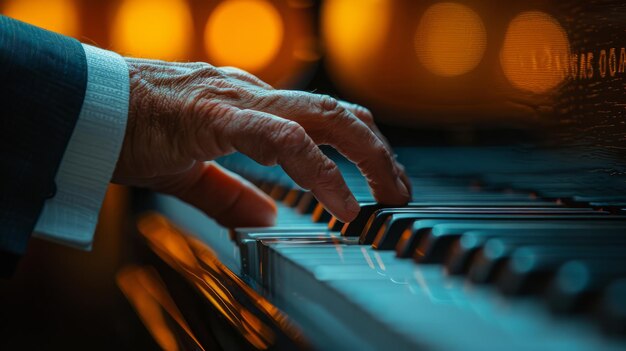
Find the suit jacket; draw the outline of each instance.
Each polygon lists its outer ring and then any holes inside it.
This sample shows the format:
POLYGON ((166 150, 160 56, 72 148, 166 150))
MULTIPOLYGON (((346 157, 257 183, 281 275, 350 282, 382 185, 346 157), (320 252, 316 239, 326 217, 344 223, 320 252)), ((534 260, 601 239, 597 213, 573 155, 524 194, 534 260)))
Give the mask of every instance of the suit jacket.
POLYGON ((54 180, 63 155, 81 110, 87 84, 87 66, 84 50, 78 41, 0 15, 0 275, 6 275, 12 272, 20 256, 25 252, 27 244, 45 200, 55 194, 54 180))

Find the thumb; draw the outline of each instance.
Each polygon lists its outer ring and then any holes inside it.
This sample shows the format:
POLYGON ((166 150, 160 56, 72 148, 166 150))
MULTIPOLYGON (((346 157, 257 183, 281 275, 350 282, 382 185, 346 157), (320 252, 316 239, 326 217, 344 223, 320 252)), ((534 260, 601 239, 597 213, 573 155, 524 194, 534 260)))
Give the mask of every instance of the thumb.
POLYGON ((255 186, 237 175, 221 167, 214 162, 208 163, 199 163, 179 180, 183 183, 188 183, 172 187, 167 192, 194 206, 213 218, 222 225, 229 228, 244 227, 270 226, 274 224, 277 209, 272 199, 255 186))

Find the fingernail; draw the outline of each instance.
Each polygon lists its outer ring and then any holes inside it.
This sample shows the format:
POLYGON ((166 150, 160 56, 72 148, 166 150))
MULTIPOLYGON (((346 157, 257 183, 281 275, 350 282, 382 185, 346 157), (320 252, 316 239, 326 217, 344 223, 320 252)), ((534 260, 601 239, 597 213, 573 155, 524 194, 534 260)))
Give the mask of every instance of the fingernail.
POLYGON ((398 189, 402 196, 406 198, 409 198, 410 196, 409 192, 407 188, 400 178, 401 177, 396 177, 396 181, 395 179, 397 189, 398 189))

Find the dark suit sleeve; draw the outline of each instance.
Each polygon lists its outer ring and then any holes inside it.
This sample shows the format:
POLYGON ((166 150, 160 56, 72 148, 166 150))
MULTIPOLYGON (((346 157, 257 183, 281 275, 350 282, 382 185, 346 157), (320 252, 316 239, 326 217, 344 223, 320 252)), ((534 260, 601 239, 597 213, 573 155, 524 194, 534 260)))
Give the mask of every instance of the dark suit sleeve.
POLYGON ((0 15, 0 211, 0 275, 12 271, 16 258, 23 254, 46 198, 53 196, 55 191, 54 178, 82 107, 87 81, 87 68, 84 50, 78 41, 0 15))

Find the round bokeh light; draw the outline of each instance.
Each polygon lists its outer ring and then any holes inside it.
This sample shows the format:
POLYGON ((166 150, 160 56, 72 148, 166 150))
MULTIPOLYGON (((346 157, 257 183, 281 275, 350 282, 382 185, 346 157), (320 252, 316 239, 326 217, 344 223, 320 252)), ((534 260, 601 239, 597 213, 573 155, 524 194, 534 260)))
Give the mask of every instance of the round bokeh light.
POLYGON ((514 18, 509 25, 500 55, 500 60, 503 71, 508 80, 517 88, 534 93, 544 93, 556 87, 565 79, 570 55, 570 47, 566 32, 556 19, 546 13, 538 11, 529 11, 521 14, 514 18))
POLYGON ((219 4, 211 14, 205 28, 204 39, 205 46, 210 62, 215 65, 225 65, 234 66, 257 73, 271 63, 281 48, 284 35, 284 24, 280 14, 273 4, 264 0, 228 0, 219 4))
POLYGON ((155 58, 169 60, 184 59, 188 54, 193 33, 192 18, 188 3, 183 0, 126 0, 121 3, 112 25, 111 41, 113 48, 123 53, 138 57, 155 58))
POLYGON ((426 10, 419 23, 415 36, 415 47, 418 59, 426 69, 439 76, 448 77, 458 76, 470 72, 479 64, 483 57, 486 47, 486 32, 483 22, 476 12, 464 5, 451 2, 445 2, 433 5, 426 10))

